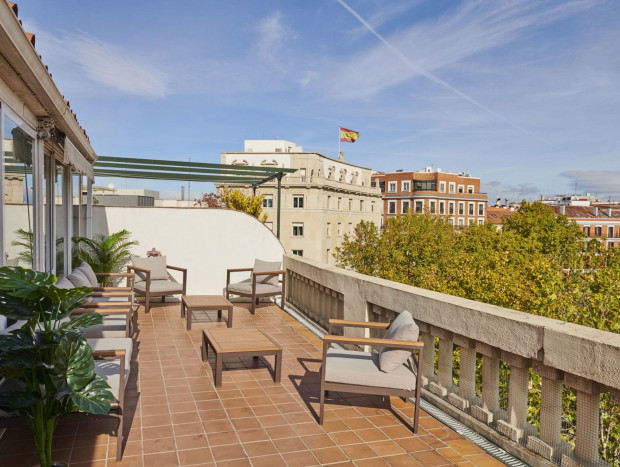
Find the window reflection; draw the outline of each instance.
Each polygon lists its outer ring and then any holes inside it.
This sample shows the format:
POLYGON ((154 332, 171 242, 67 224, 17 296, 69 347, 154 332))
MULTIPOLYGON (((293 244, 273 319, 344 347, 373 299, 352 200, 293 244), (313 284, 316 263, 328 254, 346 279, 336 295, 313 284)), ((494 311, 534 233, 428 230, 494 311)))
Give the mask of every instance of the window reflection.
POLYGON ((4 264, 10 266, 19 266, 32 268, 34 254, 33 231, 33 204, 34 196, 32 172, 34 141, 25 131, 9 118, 4 117, 3 151, 4 177, 4 192, 5 210, 4 221, 5 253, 4 264))

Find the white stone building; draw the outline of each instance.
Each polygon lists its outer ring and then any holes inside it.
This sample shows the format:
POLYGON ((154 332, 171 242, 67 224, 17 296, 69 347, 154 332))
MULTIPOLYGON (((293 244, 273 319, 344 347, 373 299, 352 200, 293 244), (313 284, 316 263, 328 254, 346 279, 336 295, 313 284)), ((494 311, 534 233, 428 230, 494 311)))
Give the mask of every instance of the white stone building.
MULTIPOLYGON (((381 193, 378 187, 371 187, 371 169, 354 165, 342 160, 336 160, 314 152, 306 152, 294 143, 282 140, 245 140, 244 152, 223 152, 220 159, 223 164, 296 168, 297 172, 283 177, 281 188, 281 200, 280 238, 287 251, 302 256, 332 264, 334 252, 346 233, 350 233, 361 220, 371 221, 380 226, 382 211, 381 193)), ((277 233, 277 181, 272 181, 258 187, 256 193, 265 195, 264 207, 268 217, 267 226, 277 233)))

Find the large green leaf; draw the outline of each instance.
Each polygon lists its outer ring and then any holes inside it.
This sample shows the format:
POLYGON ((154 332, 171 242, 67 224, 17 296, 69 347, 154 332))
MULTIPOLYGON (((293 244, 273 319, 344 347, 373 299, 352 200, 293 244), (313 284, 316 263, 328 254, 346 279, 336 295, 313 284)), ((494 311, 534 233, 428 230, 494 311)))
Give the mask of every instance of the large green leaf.
POLYGON ((10 292, 0 289, 0 314, 10 319, 17 320, 31 320, 35 315, 34 307, 32 302, 28 300, 24 300, 23 298, 15 298, 10 292))
POLYGON ((30 300, 36 300, 39 298, 41 289, 51 286, 56 280, 55 276, 47 273, 34 271, 30 269, 25 269, 21 267, 2 267, 0 270, 0 290, 11 292, 11 296, 24 298, 30 300))
POLYGON ((21 414, 35 403, 40 402, 42 398, 40 393, 35 393, 25 390, 18 389, 7 393, 0 393, 0 409, 1 409, 9 413, 16 411, 21 414))
POLYGON ((67 335, 61 341, 55 351, 54 358, 54 364, 56 369, 56 373, 53 377, 54 383, 59 392, 65 391, 68 392, 77 391, 85 387, 94 378, 94 360, 92 356, 92 350, 85 340, 80 336, 72 333, 67 335))
POLYGON ((99 313, 93 312, 88 312, 71 319, 70 321, 66 321, 61 324, 61 329, 82 329, 93 325, 102 324, 104 318, 99 313))
POLYGON ((92 381, 80 390, 70 392, 69 395, 71 399, 80 411, 96 414, 108 414, 111 407, 110 403, 114 401, 113 394, 109 390, 110 386, 98 375, 95 375, 92 381))

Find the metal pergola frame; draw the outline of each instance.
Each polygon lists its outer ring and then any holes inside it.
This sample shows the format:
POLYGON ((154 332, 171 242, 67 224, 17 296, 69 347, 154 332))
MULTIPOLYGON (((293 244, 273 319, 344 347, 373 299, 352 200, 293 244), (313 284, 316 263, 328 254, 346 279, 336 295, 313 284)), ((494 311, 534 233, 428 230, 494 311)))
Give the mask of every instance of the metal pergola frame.
POLYGON ((104 177, 130 178, 206 182, 228 184, 251 185, 254 194, 256 191, 256 187, 277 178, 277 237, 280 238, 281 181, 284 174, 293 173, 298 169, 276 167, 248 166, 164 160, 154 159, 128 158, 99 156, 94 167, 94 175, 104 177))

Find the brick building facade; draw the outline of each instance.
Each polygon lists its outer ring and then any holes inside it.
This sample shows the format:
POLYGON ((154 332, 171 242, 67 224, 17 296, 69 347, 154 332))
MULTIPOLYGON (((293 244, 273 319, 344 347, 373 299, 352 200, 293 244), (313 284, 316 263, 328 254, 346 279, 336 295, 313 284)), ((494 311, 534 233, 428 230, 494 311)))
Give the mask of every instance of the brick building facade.
POLYGON ((418 171, 406 172, 402 171, 387 173, 378 172, 373 174, 371 178, 371 183, 380 187, 383 201, 383 224, 391 216, 400 215, 411 211, 446 216, 451 224, 455 226, 465 226, 471 223, 477 223, 481 224, 485 222, 488 196, 480 192, 480 179, 463 173, 457 174, 445 172, 428 167, 418 171))

